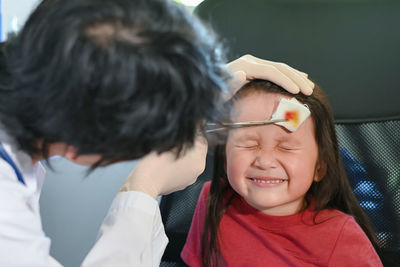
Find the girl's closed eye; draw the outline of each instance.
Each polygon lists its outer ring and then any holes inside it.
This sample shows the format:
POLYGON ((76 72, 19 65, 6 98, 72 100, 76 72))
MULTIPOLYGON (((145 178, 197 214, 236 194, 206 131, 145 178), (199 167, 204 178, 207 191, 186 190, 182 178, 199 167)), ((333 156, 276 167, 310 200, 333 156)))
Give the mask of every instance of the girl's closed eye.
POLYGON ((235 147, 239 148, 250 149, 254 149, 258 147, 259 146, 258 142, 254 141, 245 141, 243 142, 237 142, 235 143, 235 147))
POLYGON ((287 143, 279 143, 277 146, 279 150, 284 151, 297 151, 301 148, 293 144, 287 143))
POLYGON ((290 151, 295 150, 293 148, 288 146, 284 146, 280 145, 278 148, 281 150, 286 151, 290 151))
POLYGON ((234 147, 242 149, 254 149, 258 147, 259 147, 259 137, 256 135, 252 133, 245 131, 243 133, 239 132, 236 135, 236 133, 232 136, 231 140, 234 147))

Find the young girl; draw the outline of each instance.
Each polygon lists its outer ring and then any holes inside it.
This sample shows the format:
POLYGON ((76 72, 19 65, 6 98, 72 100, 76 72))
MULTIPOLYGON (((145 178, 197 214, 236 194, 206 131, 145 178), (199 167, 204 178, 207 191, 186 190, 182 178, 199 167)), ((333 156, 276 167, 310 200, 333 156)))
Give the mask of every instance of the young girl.
POLYGON ((312 114, 293 132, 275 124, 242 128, 230 130, 224 147, 217 147, 216 151, 213 181, 205 184, 200 196, 186 243, 181 255, 184 261, 191 266, 365 266, 383 266, 374 248, 376 241, 373 231, 366 216, 360 207, 350 188, 339 153, 332 113, 324 93, 316 86, 312 96, 292 95, 270 82, 257 80, 247 84, 236 95, 233 104, 232 121, 238 122, 269 120, 283 97, 289 99, 293 97, 307 106, 312 114))

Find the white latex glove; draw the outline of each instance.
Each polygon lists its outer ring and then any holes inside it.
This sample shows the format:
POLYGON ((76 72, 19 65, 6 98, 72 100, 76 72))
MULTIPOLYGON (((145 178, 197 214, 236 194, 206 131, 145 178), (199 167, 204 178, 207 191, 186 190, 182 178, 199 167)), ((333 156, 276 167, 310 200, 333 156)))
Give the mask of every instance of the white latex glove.
POLYGON ((250 55, 245 55, 231 62, 227 65, 234 75, 231 85, 233 89, 232 94, 229 98, 234 95, 237 90, 250 80, 255 79, 261 79, 268 80, 282 87, 292 93, 297 93, 301 92, 306 95, 311 95, 315 84, 309 80, 307 74, 297 70, 283 63, 276 62, 260 59, 250 55))
POLYGON ((147 194, 155 198, 159 195, 163 195, 171 193, 175 191, 181 190, 194 183, 199 175, 204 171, 208 146, 206 139, 202 136, 198 136, 195 141, 194 146, 186 151, 180 158, 176 159, 176 154, 173 152, 165 152, 161 154, 153 152, 142 158, 136 167, 127 178, 120 190, 120 192, 129 191, 139 191, 147 194))

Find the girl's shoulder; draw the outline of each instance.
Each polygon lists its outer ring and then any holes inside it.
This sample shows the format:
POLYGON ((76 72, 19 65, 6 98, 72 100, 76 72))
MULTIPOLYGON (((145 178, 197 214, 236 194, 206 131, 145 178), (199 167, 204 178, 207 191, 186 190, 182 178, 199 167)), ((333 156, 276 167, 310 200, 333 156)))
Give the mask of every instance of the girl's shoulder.
POLYGON ((307 217, 310 219, 296 230, 299 240, 306 240, 307 235, 312 237, 307 244, 312 250, 314 254, 327 261, 320 265, 339 266, 382 266, 378 257, 371 243, 366 235, 354 218, 354 217, 335 209, 325 209, 318 212, 314 212, 313 217, 307 217))
POLYGON ((329 261, 329 266, 383 266, 381 261, 371 242, 361 227, 352 216, 339 212, 344 215, 336 219, 340 222, 336 224, 340 226, 340 230, 336 238, 329 261))

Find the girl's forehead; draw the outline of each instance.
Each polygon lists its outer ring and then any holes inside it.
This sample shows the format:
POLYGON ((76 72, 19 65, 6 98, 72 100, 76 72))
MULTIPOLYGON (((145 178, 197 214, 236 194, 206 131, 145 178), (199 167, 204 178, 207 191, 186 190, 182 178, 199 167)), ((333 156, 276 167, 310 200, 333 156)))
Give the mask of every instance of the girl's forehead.
POLYGON ((281 99, 287 96, 277 93, 273 93, 258 91, 252 91, 235 101, 231 115, 233 119, 242 120, 261 120, 270 119, 272 115, 275 111, 281 99))
MULTIPOLYGON (((257 121, 266 120, 270 119, 275 112, 282 98, 290 99, 292 97, 278 93, 274 93, 255 91, 251 91, 234 102, 231 120, 236 122, 257 121)), ((268 138, 273 135, 276 140, 285 141, 290 141, 291 143, 300 144, 313 143, 315 142, 314 131, 314 123, 310 115, 295 132, 291 132, 279 125, 273 124, 260 127, 251 127, 238 129, 230 132, 229 133, 228 139, 238 141, 238 138, 245 140, 253 139, 258 141, 263 136, 265 137, 264 133, 269 133, 268 138), (272 127, 280 130, 271 131, 272 127), (268 126, 268 132, 266 130, 268 126)))

